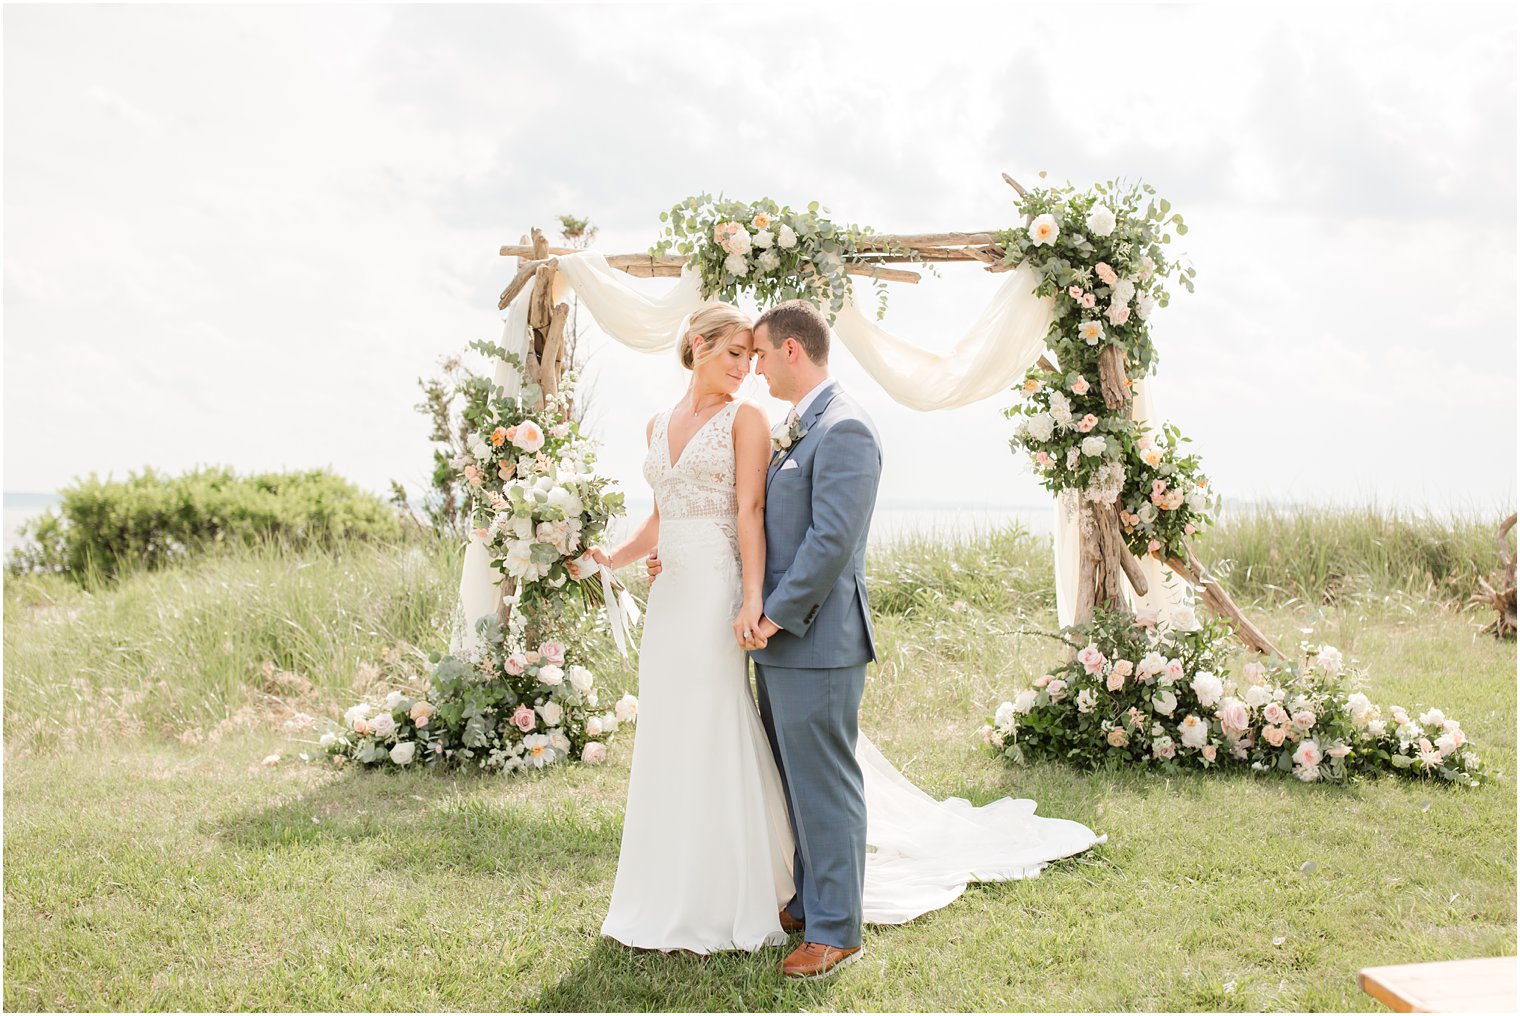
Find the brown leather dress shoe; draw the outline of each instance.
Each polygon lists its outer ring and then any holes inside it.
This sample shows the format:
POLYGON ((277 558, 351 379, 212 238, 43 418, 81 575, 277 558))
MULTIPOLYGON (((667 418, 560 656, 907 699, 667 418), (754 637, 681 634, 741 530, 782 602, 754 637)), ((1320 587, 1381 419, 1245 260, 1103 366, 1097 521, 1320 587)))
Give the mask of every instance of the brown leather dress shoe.
POLYGON ((804 942, 783 961, 781 968, 783 975, 796 978, 817 979, 831 976, 863 955, 863 947, 859 946, 849 949, 841 949, 820 943, 804 942))
POLYGON ((793 917, 787 909, 782 908, 779 913, 779 922, 782 931, 788 935, 802 932, 805 928, 805 922, 793 917))

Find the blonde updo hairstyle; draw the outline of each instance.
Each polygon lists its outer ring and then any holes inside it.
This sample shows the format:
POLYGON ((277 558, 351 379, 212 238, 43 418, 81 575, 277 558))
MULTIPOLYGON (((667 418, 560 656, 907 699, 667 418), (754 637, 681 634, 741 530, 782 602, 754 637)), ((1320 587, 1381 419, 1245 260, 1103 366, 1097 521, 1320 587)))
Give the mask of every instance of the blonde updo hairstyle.
POLYGON ((694 370, 696 366, 716 357, 727 345, 727 341, 734 333, 753 329, 753 321, 734 305, 718 301, 713 301, 704 304, 692 313, 678 347, 680 362, 688 370, 694 370), (699 352, 694 345, 699 338, 704 342, 699 352))

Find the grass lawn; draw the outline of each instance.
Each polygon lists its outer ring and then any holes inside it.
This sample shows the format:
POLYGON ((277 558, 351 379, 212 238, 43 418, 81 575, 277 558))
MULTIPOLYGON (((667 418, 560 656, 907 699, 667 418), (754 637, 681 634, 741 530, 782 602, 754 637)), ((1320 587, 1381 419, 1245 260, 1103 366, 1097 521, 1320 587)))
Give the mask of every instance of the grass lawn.
POLYGON ((1354 984, 1358 967, 1516 952, 1515 646, 1477 633, 1485 619, 1400 591, 1343 596, 1331 607, 1264 598, 1248 611, 1281 646, 1322 639, 1370 667, 1374 702, 1441 708, 1459 719, 1501 781, 1470 791, 1388 777, 1340 788, 1243 775, 1092 774, 1049 765, 1010 770, 980 750, 975 733, 998 702, 1053 660, 1053 643, 1017 631, 1053 626, 1047 558, 1031 540, 992 538, 961 550, 912 545, 872 559, 882 663, 870 671, 862 725, 907 776, 936 796, 1035 798, 1041 813, 1077 819, 1108 835, 1108 843, 1026 882, 972 886, 957 903, 904 926, 867 928, 865 959, 828 983, 789 983, 775 970, 785 949, 705 958, 635 953, 597 937, 613 881, 631 738, 614 739, 609 763, 515 778, 338 772, 298 759, 316 733, 281 726, 293 714, 333 715, 360 688, 396 679, 405 664, 376 669, 385 646, 439 639, 457 557, 367 550, 295 563, 270 553, 216 561, 90 593, 34 578, 6 582, 4 1003, 7 1009, 944 1010, 1379 1010, 1354 984), (267 658, 307 680, 270 685, 258 666, 267 658))

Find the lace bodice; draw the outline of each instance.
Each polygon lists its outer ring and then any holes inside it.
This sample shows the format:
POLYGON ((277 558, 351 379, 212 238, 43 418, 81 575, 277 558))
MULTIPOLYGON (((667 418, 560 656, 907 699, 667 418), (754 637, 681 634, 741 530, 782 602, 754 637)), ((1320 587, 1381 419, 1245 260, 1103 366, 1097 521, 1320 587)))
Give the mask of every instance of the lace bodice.
POLYGON ((736 475, 733 424, 740 403, 736 399, 708 419, 692 437, 675 462, 671 462, 668 428, 671 411, 667 410, 656 419, 643 472, 654 493, 661 520, 708 519, 727 522, 733 527, 737 516, 736 475))

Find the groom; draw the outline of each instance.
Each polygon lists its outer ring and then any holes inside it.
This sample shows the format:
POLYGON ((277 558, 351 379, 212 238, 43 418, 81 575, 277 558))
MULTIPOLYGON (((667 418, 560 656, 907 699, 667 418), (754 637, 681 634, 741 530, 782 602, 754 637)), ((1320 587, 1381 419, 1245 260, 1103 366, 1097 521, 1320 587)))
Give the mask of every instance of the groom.
POLYGON ((824 317, 807 301, 790 301, 764 312, 755 324, 756 372, 766 378, 772 396, 792 402, 795 408, 776 434, 766 484, 765 524, 766 552, 762 615, 735 621, 736 635, 754 659, 759 710, 786 791, 796 846, 793 870, 796 894, 779 915, 784 931, 803 931, 805 941, 783 961, 782 972, 794 977, 824 977, 861 956, 862 902, 867 827, 862 775, 854 755, 866 664, 875 659, 864 572, 867 535, 880 480, 881 454, 877 431, 861 407, 828 375, 829 329, 824 317))

